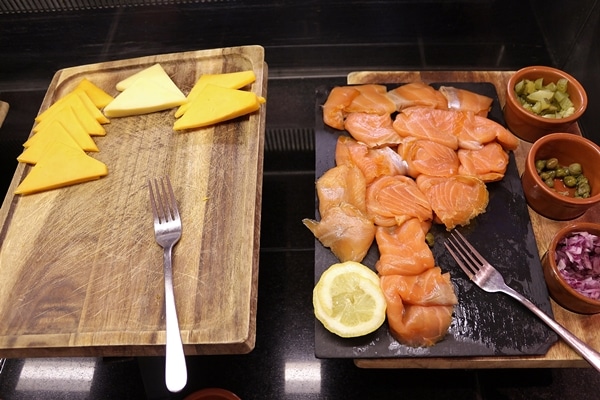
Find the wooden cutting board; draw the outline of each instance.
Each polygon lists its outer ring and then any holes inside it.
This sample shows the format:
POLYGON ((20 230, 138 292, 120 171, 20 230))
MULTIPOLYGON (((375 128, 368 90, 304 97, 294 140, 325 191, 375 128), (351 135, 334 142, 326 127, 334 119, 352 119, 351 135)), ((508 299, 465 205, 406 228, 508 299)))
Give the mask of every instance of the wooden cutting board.
MULTIPOLYGON (((107 135, 95 139, 100 151, 89 154, 108 165, 109 175, 96 181, 27 196, 18 196, 11 194, 31 167, 19 164, 0 212, 0 357, 68 356, 120 356, 164 354, 165 333, 162 249, 155 242, 147 183, 150 178, 169 175, 182 214, 183 236, 173 251, 174 289, 185 354, 247 353, 255 347, 257 286, 264 137, 266 104, 258 112, 213 127, 184 132, 173 132, 174 109, 135 117, 114 118, 106 125, 107 135)), ((56 73, 40 108, 40 112, 71 90, 85 77, 112 95, 117 95, 115 84, 126 77, 158 62, 186 95, 201 74, 254 70, 257 79, 248 89, 266 98, 267 74, 263 48, 259 46, 237 47, 160 55, 67 68, 56 73)))

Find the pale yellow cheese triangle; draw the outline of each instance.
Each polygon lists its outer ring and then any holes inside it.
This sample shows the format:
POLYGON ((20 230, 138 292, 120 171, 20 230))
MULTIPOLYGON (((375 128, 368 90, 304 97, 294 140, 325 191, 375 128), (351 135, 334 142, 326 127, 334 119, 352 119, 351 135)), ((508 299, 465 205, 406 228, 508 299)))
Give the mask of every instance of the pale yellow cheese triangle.
POLYGON ((200 77, 192 88, 187 97, 187 102, 181 105, 175 113, 175 117, 177 118, 184 114, 188 108, 191 101, 193 101, 206 85, 210 83, 215 85, 233 89, 239 89, 255 81, 256 77, 254 71, 250 70, 242 71, 229 73, 215 74, 205 74, 200 77))
POLYGON ((17 161, 32 164, 36 164, 48 150, 51 144, 56 141, 60 142, 66 145, 80 149, 79 145, 77 143, 59 121, 53 120, 46 129, 42 130, 36 134, 36 140, 17 157, 17 161))
POLYGON ((86 78, 83 78, 74 90, 80 89, 84 91, 89 97, 93 103, 98 109, 102 109, 104 107, 114 99, 113 97, 93 83, 86 78))
POLYGON ((141 79, 148 81, 152 81, 162 86, 166 89, 173 92, 179 96, 185 97, 184 95, 159 63, 157 63, 132 75, 116 84, 116 90, 123 91, 133 85, 133 83, 141 79))
POLYGON ((165 88, 154 80, 138 79, 131 84, 128 88, 115 97, 113 101, 104 108, 104 113, 109 117, 121 117, 144 114, 168 109, 182 104, 185 100, 185 96, 181 93, 177 93, 165 88))
POLYGON ((66 186, 97 179, 108 174, 108 170, 105 164, 89 156, 80 149, 75 148, 59 142, 53 142, 49 147, 46 153, 30 171, 15 191, 15 194, 21 194, 25 195, 66 186))
MULTIPOLYGON (((88 134, 83 126, 77 118, 71 107, 67 107, 62 115, 61 119, 58 121, 68 132, 82 149, 86 151, 97 151, 99 150, 96 144, 90 135, 88 134)), ((38 136, 41 131, 38 131, 26 141, 23 145, 26 148, 32 145, 36 141, 38 140, 38 136)))
POLYGON ((235 118, 258 110, 265 99, 252 92, 226 88, 211 84, 207 84, 190 105, 185 114, 174 123, 174 130, 182 130, 196 128, 210 125, 235 118))

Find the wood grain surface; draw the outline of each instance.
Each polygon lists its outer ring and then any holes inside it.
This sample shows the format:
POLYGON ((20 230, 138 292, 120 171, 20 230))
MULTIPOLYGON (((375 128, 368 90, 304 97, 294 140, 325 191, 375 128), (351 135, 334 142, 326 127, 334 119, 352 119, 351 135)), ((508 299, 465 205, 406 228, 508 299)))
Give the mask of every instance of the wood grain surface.
MULTIPOLYGON (((106 127, 107 135, 95 139, 100 151, 89 154, 108 165, 109 175, 96 181, 27 196, 16 196, 11 194, 30 168, 19 164, 0 212, 0 357, 164 355, 165 332, 162 248, 155 242, 147 183, 150 178, 168 175, 172 182, 182 218, 183 234, 173 254, 174 288, 185 354, 248 353, 255 345, 257 287, 265 116, 266 104, 256 113, 208 128, 179 133, 172 130, 174 109, 135 117, 113 118, 106 127)), ((202 74, 254 70, 257 79, 248 89, 266 98, 267 74, 263 48, 259 46, 240 47, 168 54, 67 68, 56 72, 41 106, 41 112, 68 92, 85 77, 114 96, 116 82, 158 62, 185 94, 202 74)))
MULTIPOLYGON (((442 369, 457 368, 543 368, 590 367, 587 363, 567 345, 560 340, 543 356, 488 357, 411 358, 395 359, 356 359, 355 364, 362 368, 438 368, 442 369)), ((402 83, 420 81, 428 83, 439 82, 489 82, 494 83, 502 108, 505 104, 507 83, 513 72, 509 71, 361 71, 348 74, 348 84, 381 83, 402 83)), ((600 328, 600 315, 582 315, 570 312, 552 301, 554 316, 556 320, 596 350, 600 351, 600 336, 596 333, 600 328)), ((529 208, 529 212, 540 256, 545 253, 552 238, 559 229, 571 221, 556 221, 545 218, 529 208)), ((520 146, 515 152, 518 170, 522 173, 526 156, 532 144, 521 140, 520 146)), ((600 206, 596 206, 577 219, 583 221, 600 221, 600 206)), ((581 134, 577 126, 573 126, 572 133, 581 134)))

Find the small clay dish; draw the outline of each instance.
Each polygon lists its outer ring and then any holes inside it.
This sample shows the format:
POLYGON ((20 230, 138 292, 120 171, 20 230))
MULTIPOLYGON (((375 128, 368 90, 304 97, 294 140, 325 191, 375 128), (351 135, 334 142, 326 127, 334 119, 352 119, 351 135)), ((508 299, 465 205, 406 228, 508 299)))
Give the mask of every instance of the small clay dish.
POLYGON ((510 131, 520 138, 531 143, 547 134, 557 132, 570 132, 572 126, 584 113, 588 104, 588 99, 584 88, 574 77, 563 71, 545 66, 531 66, 519 70, 512 75, 508 82, 506 90, 506 101, 504 109, 504 119, 510 131), (535 114, 525 109, 519 101, 514 86, 523 79, 535 80, 542 77, 545 86, 551 82, 555 83, 561 78, 566 78, 568 82, 567 91, 575 109, 572 115, 562 118, 546 118, 535 114))
POLYGON ((563 238, 578 232, 586 232, 600 237, 600 225, 595 223, 581 222, 575 222, 569 224, 557 232, 550 244, 547 252, 542 258, 542 264, 545 280, 551 297, 560 305, 564 308, 576 313, 585 314, 593 314, 600 313, 600 301, 591 298, 580 293, 571 287, 563 277, 561 273, 558 269, 556 258, 556 250, 563 238))
POLYGON ((526 158, 524 171, 521 178, 522 185, 528 205, 539 214, 550 219, 559 220, 571 220, 584 214, 587 210, 600 202, 600 171, 598 167, 600 163, 600 147, 593 142, 576 134, 566 133, 553 133, 540 138, 532 145, 526 158), (577 198, 571 195, 560 194, 564 192, 560 187, 560 182, 553 188, 549 187, 541 178, 536 168, 536 161, 557 158, 560 165, 567 166, 573 163, 580 163, 584 176, 588 179, 591 190, 589 198, 577 198))
POLYGON ((240 400, 240 398, 235 394, 225 389, 217 388, 207 388, 195 392, 190 394, 191 395, 186 396, 184 400, 240 400))

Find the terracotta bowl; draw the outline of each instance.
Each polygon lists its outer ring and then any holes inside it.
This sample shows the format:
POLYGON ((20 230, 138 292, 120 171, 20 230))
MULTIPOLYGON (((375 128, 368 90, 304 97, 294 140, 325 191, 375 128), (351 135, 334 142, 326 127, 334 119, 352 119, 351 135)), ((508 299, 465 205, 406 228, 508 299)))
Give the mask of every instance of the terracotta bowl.
POLYGON ((590 208, 600 202, 600 172, 597 167, 600 163, 600 147, 593 142, 576 134, 564 133, 553 133, 538 139, 532 146, 526 158, 524 171, 521 180, 524 192, 528 205, 539 214, 554 220, 568 220, 576 218, 582 215, 590 208), (582 165, 584 175, 588 178, 591 189, 591 196, 587 198, 577 198, 561 194, 546 185, 538 174, 535 166, 536 160, 553 158, 557 158, 561 165, 568 165, 576 162, 582 165))
POLYGON ((519 70, 510 78, 507 85, 506 102, 504 109, 504 115, 505 121, 510 131, 522 139, 529 142, 533 142, 547 134, 555 132, 569 132, 572 126, 581 116, 587 108, 588 101, 586 93, 583 87, 575 78, 563 71, 549 67, 543 66, 531 66, 519 70), (539 78, 544 78, 544 85, 554 82, 556 83, 560 78, 566 78, 569 82, 567 91, 571 100, 575 107, 575 112, 570 116, 565 118, 557 119, 544 118, 526 110, 520 103, 514 89, 516 84, 523 79, 535 80, 539 78))
POLYGON ((238 396, 231 392, 227 390, 219 388, 207 388, 195 392, 187 396, 186 396, 184 400, 241 400, 238 396))
POLYGON ((554 237, 550 244, 547 252, 542 258, 542 265, 546 283, 551 296, 558 304, 567 309, 574 312, 584 314, 593 314, 600 313, 600 301, 592 299, 574 290, 562 277, 557 268, 556 257, 556 249, 559 243, 564 237, 576 232, 585 231, 600 237, 600 224, 580 222, 576 222, 568 225, 561 229, 554 237))

